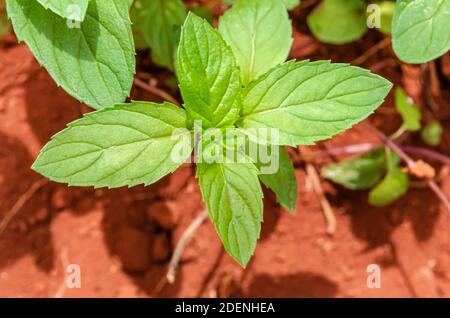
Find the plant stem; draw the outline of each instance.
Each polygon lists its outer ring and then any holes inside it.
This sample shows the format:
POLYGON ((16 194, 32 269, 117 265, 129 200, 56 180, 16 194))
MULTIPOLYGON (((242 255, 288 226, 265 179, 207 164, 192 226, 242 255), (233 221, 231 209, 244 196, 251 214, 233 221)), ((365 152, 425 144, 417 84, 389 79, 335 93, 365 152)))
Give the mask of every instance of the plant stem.
MULTIPOLYGON (((380 145, 368 143, 362 143, 341 147, 331 148, 321 151, 321 155, 333 156, 350 154, 358 154, 372 150, 380 146, 380 145)), ((450 166, 450 157, 432 150, 426 148, 411 146, 398 146, 406 153, 420 156, 427 157, 438 162, 445 165, 450 166)))
POLYGON ((413 154, 427 157, 434 160, 441 162, 442 164, 450 166, 450 157, 444 155, 432 150, 424 148, 411 146, 402 146, 402 149, 406 152, 410 154, 413 154))

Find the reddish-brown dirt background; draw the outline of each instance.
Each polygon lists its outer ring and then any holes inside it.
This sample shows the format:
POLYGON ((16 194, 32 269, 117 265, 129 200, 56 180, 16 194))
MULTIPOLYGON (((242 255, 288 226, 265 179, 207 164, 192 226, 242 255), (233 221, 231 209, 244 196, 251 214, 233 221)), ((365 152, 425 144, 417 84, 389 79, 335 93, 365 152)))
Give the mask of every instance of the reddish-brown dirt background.
MULTIPOLYGON (((173 285, 164 284, 163 280, 173 248, 186 227, 204 208, 193 173, 193 167, 186 166, 153 186, 114 190, 94 190, 87 188, 68 188, 64 185, 48 183, 29 200, 12 221, 0 241, 0 297, 217 297, 450 297, 450 213, 444 209, 433 193, 424 187, 415 186, 400 200, 386 208, 374 208, 367 205, 367 192, 349 191, 327 182, 322 182, 339 221, 335 236, 327 236, 321 208, 316 195, 306 183, 304 162, 296 159, 299 190, 296 215, 291 215, 275 204, 273 194, 266 190, 263 231, 255 255, 245 270, 236 265, 224 251, 211 223, 203 223, 183 255, 180 271, 173 285), (81 268, 81 289, 64 289, 66 264, 78 264, 81 268), (381 265, 381 289, 369 289, 366 284, 368 264, 381 265)), ((24 192, 41 177, 29 169, 41 148, 50 137, 89 109, 80 104, 57 87, 44 69, 40 67, 24 44, 19 45, 11 33, 0 41, 0 219, 4 216, 24 192)), ((371 30, 363 39, 349 45, 333 46, 319 44, 310 36, 304 22, 306 10, 292 13, 296 30, 292 57, 350 62, 384 38, 380 33, 371 30)), ((407 66, 396 60, 390 48, 386 48, 368 59, 363 66, 391 80, 396 85, 402 85, 421 107, 425 107, 424 97, 430 83, 420 66, 407 66)), ((448 55, 435 63, 441 88, 436 99, 445 129, 443 143, 434 150, 449 154, 449 73, 450 59, 448 55)), ((378 142, 377 138, 360 125, 332 140, 308 149, 330 148, 364 142, 378 142)), ((384 131, 391 134, 399 125, 400 119, 393 109, 392 94, 370 121, 384 131)), ((139 54, 138 70, 144 77, 150 73, 163 86, 168 73, 151 65, 145 51, 139 54)), ((441 173, 441 187, 450 197, 450 178, 445 168, 435 166, 441 173)), ((134 87, 131 98, 158 101, 156 97, 134 87)), ((317 168, 333 159, 321 157, 315 161, 317 168)), ((414 134, 407 143, 424 146, 414 134)))

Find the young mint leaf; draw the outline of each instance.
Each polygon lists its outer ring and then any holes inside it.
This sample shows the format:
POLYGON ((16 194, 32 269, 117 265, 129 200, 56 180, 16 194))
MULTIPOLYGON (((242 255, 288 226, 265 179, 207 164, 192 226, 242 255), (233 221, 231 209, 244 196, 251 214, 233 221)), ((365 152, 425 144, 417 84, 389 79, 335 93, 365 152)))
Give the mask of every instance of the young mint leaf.
POLYGON ((450 0, 397 0, 393 18, 392 34, 394 50, 398 57, 405 62, 418 64, 427 62, 437 58, 442 55, 450 49, 450 29, 449 25, 450 17, 450 0))
POLYGON ((90 0, 37 0, 45 9, 49 9, 61 17, 70 19, 78 21, 83 21, 85 17, 89 1, 90 0))
POLYGON ((421 121, 421 114, 419 108, 411 103, 408 99, 408 97, 403 89, 398 87, 395 94, 397 111, 401 114, 403 121, 403 125, 402 125, 404 129, 412 132, 420 130, 421 126, 420 119, 421 121))
POLYGON ((352 42, 360 38, 366 33, 367 29, 365 12, 366 10, 366 6, 364 0, 323 0, 321 4, 308 16, 307 23, 312 33, 322 42, 333 44, 343 44, 352 42))
POLYGON ((369 203, 374 206, 381 207, 388 205, 406 193, 408 189, 409 185, 409 179, 408 175, 401 170, 402 169, 397 166, 391 169, 383 180, 374 188, 370 191, 369 196, 369 203))
POLYGON ((54 181, 76 186, 89 186, 114 188, 124 186, 134 186, 140 184, 148 185, 155 182, 181 165, 189 157, 190 152, 186 151, 180 160, 173 160, 173 150, 184 145, 190 146, 191 134, 186 128, 186 118, 184 110, 171 104, 160 104, 140 102, 129 103, 89 113, 82 118, 69 124, 67 128, 56 135, 52 139, 42 150, 32 168, 36 171, 54 181))
POLYGON ((381 104, 393 85, 385 79, 366 70, 344 64, 335 64, 328 61, 311 62, 307 61, 299 62, 290 61, 275 68, 250 84, 244 92, 243 107, 240 118, 236 125, 245 128, 274 128, 279 129, 279 144, 292 146, 312 144, 316 141, 327 139, 351 127, 364 119, 369 115, 381 104))
POLYGON ((123 102, 129 94, 133 80, 135 66, 134 45, 128 13, 130 1, 116 0, 107 1, 99 0, 90 0, 84 22, 77 24, 61 17, 46 9, 36 1, 24 0, 7 0, 7 10, 19 41, 25 41, 39 62, 46 68, 57 84, 61 86, 70 94, 82 102, 97 109, 123 102))
MULTIPOLYGON (((287 153, 283 149, 279 148, 279 168, 275 174, 260 174, 259 177, 263 184, 275 193, 279 204, 291 212, 295 212, 296 208, 297 195, 298 191, 298 185, 293 164, 287 153)), ((259 168, 261 164, 257 163, 257 167, 259 168)))
POLYGON ((239 70, 232 52, 220 35, 206 20, 200 18, 190 11, 182 28, 180 44, 178 49, 177 64, 177 69, 180 86, 190 126, 194 120, 201 120, 204 128, 214 127, 218 128, 232 125, 238 117, 241 106, 241 86, 239 78, 239 70))
POLYGON ((372 188, 377 183, 380 181, 387 170, 387 161, 385 149, 381 147, 366 153, 343 160, 338 163, 331 163, 322 168, 321 173, 323 177, 352 190, 364 190, 372 188))
POLYGON ((186 16, 186 10, 183 1, 179 0, 140 0, 135 2, 134 6, 135 12, 135 22, 137 27, 141 32, 146 42, 151 49, 152 59, 154 62, 164 67, 174 70, 174 58, 178 41, 177 36, 177 32, 183 23, 186 16))
POLYGON ((255 249, 257 241, 260 235, 261 223, 263 219, 263 205, 262 200, 263 196, 258 178, 258 173, 257 169, 253 164, 225 163, 221 163, 207 164, 198 164, 197 175, 203 197, 208 209, 211 218, 227 252, 240 264, 245 267, 253 253, 255 249))
POLYGON ((434 120, 429 122, 428 122, 422 130, 421 133, 421 137, 423 141, 427 144, 431 146, 438 146, 441 142, 442 137, 443 129, 441 125, 438 121, 434 120))
POLYGON ((231 47, 240 67, 242 81, 245 86, 252 80, 267 72, 271 68, 285 61, 289 53, 292 42, 292 27, 287 13, 286 8, 280 0, 238 0, 236 4, 223 15, 220 19, 219 30, 225 40, 231 47))

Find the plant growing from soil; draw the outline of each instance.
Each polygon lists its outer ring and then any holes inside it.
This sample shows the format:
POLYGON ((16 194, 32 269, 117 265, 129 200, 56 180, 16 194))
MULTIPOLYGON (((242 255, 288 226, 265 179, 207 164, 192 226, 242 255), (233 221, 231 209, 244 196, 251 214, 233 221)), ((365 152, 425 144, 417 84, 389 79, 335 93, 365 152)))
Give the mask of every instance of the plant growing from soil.
MULTIPOLYGON (((292 31, 285 4, 277 0, 240 0, 221 17, 218 30, 193 13, 189 13, 182 27, 176 62, 180 90, 184 101, 183 108, 167 102, 160 104, 147 102, 111 103, 110 107, 87 114, 82 118, 71 123, 45 146, 33 165, 33 169, 52 180, 73 186, 116 187, 152 184, 175 170, 194 153, 207 160, 197 162, 197 179, 210 216, 227 252, 243 267, 247 264, 256 246, 263 218, 263 197, 260 180, 275 192, 278 202, 294 211, 297 192, 293 165, 282 146, 309 145, 340 133, 366 118, 382 103, 392 86, 388 80, 357 67, 325 61, 311 62, 286 61, 292 42, 292 31), (263 175, 262 162, 245 157, 243 162, 228 162, 220 151, 229 146, 221 142, 223 133, 230 130, 242 132, 244 146, 253 143, 262 148, 272 147, 271 157, 280 154, 278 171, 263 175), (278 131, 278 139, 270 139, 256 132, 263 129, 278 131), (179 160, 173 160, 175 152, 179 160)), ((124 62, 120 71, 128 71, 131 77, 130 63, 124 62)), ((117 23, 129 27, 123 16, 117 23)), ((90 0, 100 8, 105 2, 90 0)), ((116 4, 125 11, 128 4, 116 4)), ((240 148, 232 148, 233 158, 240 148)), ((109 6, 105 6, 106 13, 113 9, 109 6)))

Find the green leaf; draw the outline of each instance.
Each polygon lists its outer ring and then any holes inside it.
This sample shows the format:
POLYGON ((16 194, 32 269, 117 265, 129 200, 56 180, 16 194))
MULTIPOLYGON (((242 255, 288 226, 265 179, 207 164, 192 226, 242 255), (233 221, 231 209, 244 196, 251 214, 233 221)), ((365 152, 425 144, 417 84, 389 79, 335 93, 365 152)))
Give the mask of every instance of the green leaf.
POLYGON ((442 137, 443 129, 441 125, 438 121, 434 120, 427 123, 421 132, 421 137, 423 141, 427 144, 431 146, 438 146, 441 142, 442 137))
POLYGON ((225 40, 231 47, 241 70, 241 78, 245 87, 249 82, 263 74, 273 67, 284 62, 288 56, 292 42, 292 29, 286 9, 286 8, 280 0, 238 0, 236 4, 223 15, 220 19, 219 30, 225 40))
POLYGON ((390 34, 392 30, 392 23, 393 15, 395 8, 395 2, 391 1, 383 1, 375 3, 380 6, 381 12, 381 20, 380 31, 386 34, 390 34))
POLYGON ((364 0, 323 0, 321 4, 308 16, 307 23, 312 33, 322 42, 333 44, 343 44, 352 42, 360 38, 365 34, 367 30, 365 10, 366 10, 366 6, 364 0))
POLYGON ((39 62, 46 68, 57 84, 61 86, 70 94, 82 102, 95 108, 101 108, 123 102, 129 94, 133 80, 135 66, 134 47, 129 17, 128 13, 130 1, 116 0, 107 1, 101 0, 91 0, 83 23, 78 28, 65 19, 42 7, 37 1, 21 0, 7 0, 7 9, 17 36, 20 41, 25 41, 39 62))
MULTIPOLYGON (((279 151, 279 168, 275 174, 260 174, 259 177, 265 186, 271 189, 275 193, 279 204, 291 212, 295 212, 297 199, 298 187, 294 166, 290 158, 286 152, 280 148, 279 151)), ((261 163, 257 162, 257 167, 260 169, 261 163)))
POLYGON ((369 203, 374 206, 381 207, 388 205, 397 199, 402 196, 407 192, 409 185, 409 178, 407 174, 402 171, 399 167, 395 167, 390 170, 385 178, 374 188, 370 191, 369 196, 369 203))
POLYGON ((263 219, 263 205, 262 200, 263 196, 258 178, 258 172, 256 168, 253 164, 223 163, 216 163, 214 164, 199 164, 197 170, 197 176, 203 197, 208 209, 211 218, 227 252, 243 267, 247 264, 255 249, 257 241, 260 235, 261 223, 263 219))
POLYGON ((135 0, 130 10, 130 17, 132 25, 132 31, 136 50, 145 50, 149 48, 149 46, 144 38, 144 36, 140 29, 140 27, 136 22, 140 13, 140 8, 141 4, 140 0, 135 0))
POLYGON ((239 78, 239 69, 231 50, 226 44, 218 32, 205 20, 200 18, 190 11, 182 29, 177 60, 177 69, 180 86, 190 126, 196 120, 201 120, 204 128, 214 127, 218 128, 232 125, 238 117, 241 105, 241 86, 239 78))
POLYGON ((366 118, 382 103, 392 86, 389 81, 366 70, 344 64, 337 64, 327 61, 311 62, 307 61, 299 62, 290 61, 273 69, 263 76, 251 83, 245 90, 241 117, 237 123, 242 128, 274 128, 279 130, 279 145, 285 145, 296 146, 302 144, 312 144, 317 141, 326 139, 347 129, 366 118))
MULTIPOLYGON (((288 10, 292 10, 294 8, 298 5, 300 4, 301 0, 277 0, 283 2, 288 10)), ((227 4, 235 4, 236 2, 236 0, 225 0, 223 1, 227 4)))
POLYGON ((405 62, 418 64, 427 62, 437 58, 447 52, 450 48, 450 29, 449 25, 450 17, 450 0, 397 0, 394 14, 392 32, 394 50, 398 57, 405 62))
POLYGON ((211 9, 206 5, 198 5, 199 4, 189 7, 189 11, 191 11, 198 16, 205 19, 206 20, 212 25, 214 21, 214 15, 211 9))
POLYGON ((293 9, 300 4, 301 0, 284 0, 285 5, 288 10, 292 10, 293 9))
MULTIPOLYGON (((61 17, 70 19, 78 21, 83 21, 85 17, 89 2, 89 0, 37 0, 45 9, 49 9, 61 17)), ((28 1, 34 1, 30 0, 28 1)))
POLYGON ((185 112, 180 108, 169 103, 161 104, 138 102, 124 104, 94 112, 89 113, 82 118, 69 124, 67 128, 56 135, 52 139, 42 150, 32 168, 36 171, 54 181, 68 184, 74 186, 89 186, 114 188, 124 186, 134 186, 140 184, 148 185, 155 182, 181 165, 189 157, 190 152, 186 151, 180 160, 174 160, 173 152, 187 142, 190 146, 191 134, 186 128, 186 119, 185 112))
POLYGON ((144 39, 151 49, 152 60, 159 65, 174 70, 174 58, 176 51, 178 41, 177 34, 186 17, 186 10, 184 4, 181 0, 140 0, 135 2, 134 6, 135 10, 135 19, 137 27, 142 34, 144 39))
POLYGON ((406 130, 414 132, 420 130, 421 126, 420 119, 421 121, 421 114, 419 108, 410 102, 409 98, 406 94, 403 89, 398 87, 395 94, 397 111, 401 114, 403 121, 402 127, 406 130))
POLYGON ((342 162, 329 164, 322 168, 321 174, 325 178, 352 190, 364 190, 372 188, 375 184, 379 182, 387 170, 387 161, 385 149, 381 147, 369 152, 340 161, 342 162))

